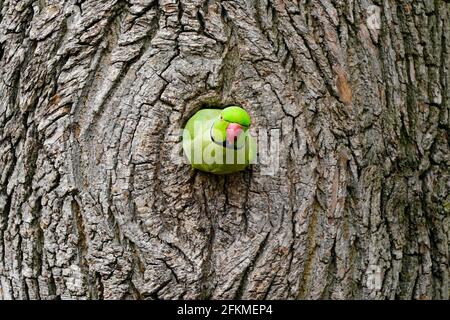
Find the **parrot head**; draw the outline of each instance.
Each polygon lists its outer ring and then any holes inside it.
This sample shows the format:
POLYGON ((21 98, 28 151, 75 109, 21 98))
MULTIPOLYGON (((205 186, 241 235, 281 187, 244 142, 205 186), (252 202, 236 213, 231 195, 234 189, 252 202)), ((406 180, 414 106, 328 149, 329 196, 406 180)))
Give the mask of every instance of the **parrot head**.
POLYGON ((247 112, 243 108, 236 106, 231 106, 226 108, 222 111, 220 116, 222 121, 228 122, 226 129, 226 139, 229 145, 234 143, 245 130, 247 130, 250 125, 250 118, 247 112))
POLYGON ((237 106, 229 106, 221 111, 219 119, 215 123, 214 127, 217 131, 216 139, 212 135, 212 140, 217 143, 221 140, 225 147, 240 148, 245 140, 244 134, 248 129, 250 125, 250 117, 246 111, 242 108, 237 106))

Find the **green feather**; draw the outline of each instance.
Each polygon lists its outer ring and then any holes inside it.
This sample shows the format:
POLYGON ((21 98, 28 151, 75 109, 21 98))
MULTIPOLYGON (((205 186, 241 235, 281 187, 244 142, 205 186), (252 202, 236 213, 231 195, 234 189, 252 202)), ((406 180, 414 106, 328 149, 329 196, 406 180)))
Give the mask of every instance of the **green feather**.
POLYGON ((235 106, 231 106, 224 109, 221 114, 222 114, 224 120, 231 123, 237 123, 243 126, 248 127, 250 124, 250 118, 247 112, 243 109, 239 107, 235 106))
POLYGON ((218 109, 202 109, 189 119, 183 132, 183 149, 185 154, 193 168, 203 171, 218 174, 226 174, 244 170, 256 158, 256 145, 255 141, 249 134, 248 127, 250 124, 250 118, 247 112, 243 109, 233 105, 222 110, 218 109), (244 131, 233 145, 222 146, 226 139, 226 128, 231 123, 237 123, 244 127, 244 131))

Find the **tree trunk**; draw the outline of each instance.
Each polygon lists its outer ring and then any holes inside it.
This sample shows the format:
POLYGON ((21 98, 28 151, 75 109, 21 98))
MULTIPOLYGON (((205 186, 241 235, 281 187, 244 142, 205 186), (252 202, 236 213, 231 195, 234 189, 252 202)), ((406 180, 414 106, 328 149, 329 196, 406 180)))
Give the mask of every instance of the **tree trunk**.
POLYGON ((384 299, 449 299, 450 189, 450 2, 446 0, 293 0, 233 0, 127 0, 0 0, 0 299, 128 299, 222 299, 231 298, 266 299, 384 299), (187 163, 174 160, 181 144, 179 130, 200 107, 239 104, 251 114, 254 132, 268 134, 270 165, 259 163, 240 173, 217 176, 192 170, 187 163))

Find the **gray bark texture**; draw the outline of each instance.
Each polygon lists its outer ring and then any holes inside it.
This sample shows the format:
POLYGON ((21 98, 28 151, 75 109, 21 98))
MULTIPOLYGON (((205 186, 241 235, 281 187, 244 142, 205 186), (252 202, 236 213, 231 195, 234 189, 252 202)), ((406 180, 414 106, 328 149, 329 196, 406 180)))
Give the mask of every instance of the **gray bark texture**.
POLYGON ((450 194, 450 2, 446 0, 242 0, 226 1, 204 0, 0 0, 0 299, 385 299, 449 299, 450 194), (240 104, 251 114, 254 130, 279 129, 279 170, 273 175, 264 175, 257 163, 246 171, 226 176, 216 176, 192 170, 188 164, 174 162, 170 154, 181 144, 178 131, 200 107, 240 104), (369 278, 372 266, 379 268, 381 286, 371 286, 369 278), (367 24, 378 9, 380 29, 367 24))

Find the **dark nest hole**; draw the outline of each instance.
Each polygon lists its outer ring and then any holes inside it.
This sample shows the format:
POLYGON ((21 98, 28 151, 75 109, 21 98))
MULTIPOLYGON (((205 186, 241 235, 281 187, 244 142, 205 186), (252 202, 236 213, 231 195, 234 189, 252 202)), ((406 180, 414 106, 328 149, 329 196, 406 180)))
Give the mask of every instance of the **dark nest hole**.
POLYGON ((188 120, 196 113, 200 110, 203 109, 223 109, 229 106, 238 105, 240 104, 229 103, 225 103, 215 98, 211 98, 209 99, 203 100, 198 103, 192 108, 189 110, 187 110, 187 113, 183 115, 183 117, 181 121, 181 128, 184 128, 188 120))

